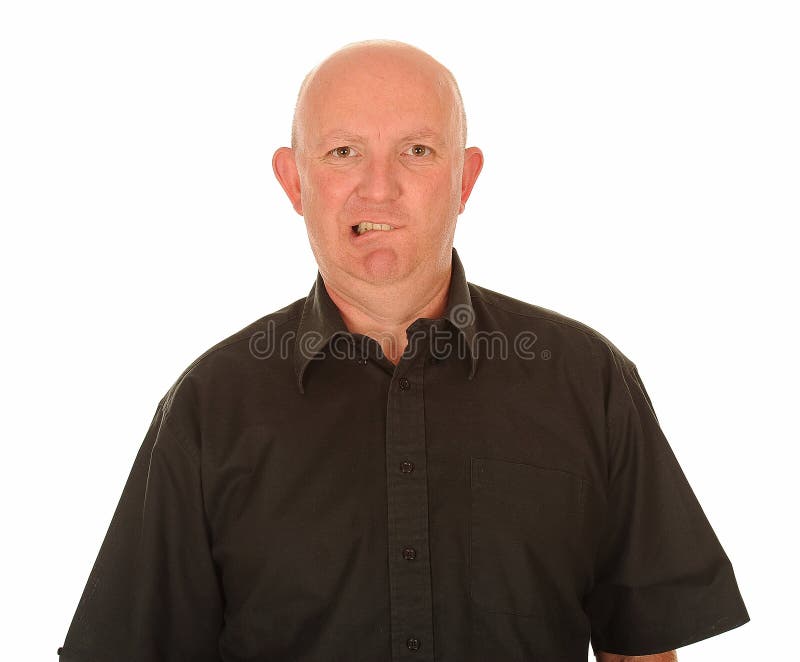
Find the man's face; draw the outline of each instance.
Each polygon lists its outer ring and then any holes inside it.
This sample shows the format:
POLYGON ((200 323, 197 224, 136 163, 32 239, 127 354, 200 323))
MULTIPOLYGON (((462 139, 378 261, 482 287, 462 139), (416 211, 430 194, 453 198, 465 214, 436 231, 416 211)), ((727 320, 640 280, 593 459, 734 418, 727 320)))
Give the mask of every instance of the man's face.
POLYGON ((322 66, 308 88, 300 110, 298 142, 294 155, 299 187, 299 199, 292 199, 296 210, 304 216, 311 247, 324 278, 339 283, 348 282, 389 283, 443 269, 449 265, 456 219, 480 169, 479 165, 465 194, 462 181, 465 154, 462 143, 460 118, 452 87, 438 66, 417 55, 372 50, 342 54, 322 66), (391 225, 391 230, 374 229, 359 235, 353 228, 364 222, 391 225))

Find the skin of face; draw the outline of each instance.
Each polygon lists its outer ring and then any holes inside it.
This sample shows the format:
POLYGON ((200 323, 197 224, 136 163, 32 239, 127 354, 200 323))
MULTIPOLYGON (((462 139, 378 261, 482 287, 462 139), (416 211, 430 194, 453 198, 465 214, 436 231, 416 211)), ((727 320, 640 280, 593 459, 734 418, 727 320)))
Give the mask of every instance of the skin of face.
POLYGON ((460 109, 445 68, 428 55, 412 47, 367 46, 343 49, 324 61, 312 74, 298 100, 296 147, 278 149, 273 159, 274 171, 297 213, 304 217, 310 244, 326 286, 347 300, 373 297, 378 290, 384 293, 423 294, 448 275, 456 220, 463 209, 484 162, 479 148, 464 149, 460 109), (363 221, 393 225, 392 231, 374 231, 356 238, 351 227, 363 221))

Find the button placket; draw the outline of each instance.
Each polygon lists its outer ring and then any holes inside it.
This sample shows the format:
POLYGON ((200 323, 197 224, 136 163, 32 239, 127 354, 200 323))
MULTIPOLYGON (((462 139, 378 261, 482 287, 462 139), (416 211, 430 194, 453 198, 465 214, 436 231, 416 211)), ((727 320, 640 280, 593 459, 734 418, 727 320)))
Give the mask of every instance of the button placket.
POLYGON ((433 606, 429 551, 427 469, 423 393, 424 356, 420 356, 401 360, 400 367, 405 369, 402 376, 396 378, 396 386, 388 390, 386 441, 388 528, 389 549, 396 551, 389 555, 390 611, 392 638, 392 661, 408 660, 411 651, 415 660, 434 661, 433 621, 433 606))

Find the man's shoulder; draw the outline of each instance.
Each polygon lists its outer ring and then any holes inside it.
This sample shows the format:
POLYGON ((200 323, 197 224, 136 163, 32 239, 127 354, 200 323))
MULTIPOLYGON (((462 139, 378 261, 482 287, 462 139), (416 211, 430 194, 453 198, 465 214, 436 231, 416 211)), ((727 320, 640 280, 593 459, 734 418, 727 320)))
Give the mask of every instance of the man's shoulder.
POLYGON ((630 361, 611 340, 592 326, 557 311, 510 296, 470 282, 468 284, 473 308, 480 308, 484 329, 479 324, 477 331, 494 332, 532 332, 548 341, 567 345, 573 348, 583 346, 593 353, 599 352, 625 362, 630 361))
MULTIPOLYGON (((248 324, 244 327, 219 341, 197 356, 181 373, 173 383, 164 397, 164 404, 167 409, 187 381, 198 383, 219 382, 231 382, 246 377, 251 370, 264 368, 266 356, 263 351, 263 343, 272 342, 297 325, 307 297, 303 297, 248 324)), ((283 347, 271 352, 270 356, 281 356, 280 351, 283 347)))
POLYGON ((238 353, 243 348, 249 353, 253 339, 261 337, 264 333, 279 330, 290 327, 298 321, 301 315, 306 298, 305 296, 283 307, 256 320, 212 346, 197 358, 192 365, 201 363, 216 355, 228 353, 238 353))

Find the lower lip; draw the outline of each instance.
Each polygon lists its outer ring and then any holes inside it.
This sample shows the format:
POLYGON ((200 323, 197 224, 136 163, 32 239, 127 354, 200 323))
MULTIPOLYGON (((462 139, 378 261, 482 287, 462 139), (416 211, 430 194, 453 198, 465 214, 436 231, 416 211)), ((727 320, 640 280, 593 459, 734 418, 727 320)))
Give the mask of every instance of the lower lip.
POLYGON ((383 230, 371 230, 359 235, 360 234, 355 234, 350 230, 351 241, 357 244, 368 241, 372 238, 382 235, 388 235, 397 232, 398 228, 396 228, 387 231, 383 230))

